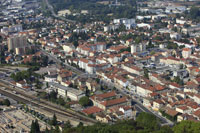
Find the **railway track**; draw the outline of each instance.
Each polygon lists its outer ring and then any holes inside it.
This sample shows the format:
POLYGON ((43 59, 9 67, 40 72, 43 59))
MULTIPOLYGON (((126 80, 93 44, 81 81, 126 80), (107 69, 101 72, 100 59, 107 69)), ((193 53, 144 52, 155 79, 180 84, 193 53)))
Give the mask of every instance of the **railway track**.
POLYGON ((0 89, 0 93, 2 93, 2 94, 12 98, 16 100, 17 101, 33 105, 34 106, 41 108, 46 111, 51 113, 55 113, 69 118, 69 119, 73 119, 75 121, 79 121, 85 123, 85 121, 89 125, 96 123, 96 120, 92 119, 77 113, 69 110, 65 110, 60 108, 57 106, 46 101, 42 99, 41 100, 37 100, 36 101, 37 97, 26 94, 22 91, 19 91, 18 89, 10 87, 11 86, 7 85, 6 84, 1 82, 0 85, 1 86, 6 88, 6 90, 0 89), (11 93, 15 91, 18 94, 11 93), (9 92, 10 91, 12 92, 9 92))

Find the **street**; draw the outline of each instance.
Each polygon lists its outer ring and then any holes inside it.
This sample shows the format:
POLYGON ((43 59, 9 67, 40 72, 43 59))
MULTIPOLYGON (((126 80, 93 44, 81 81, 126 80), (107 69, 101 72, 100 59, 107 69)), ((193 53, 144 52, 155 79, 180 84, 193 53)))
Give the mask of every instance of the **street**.
POLYGON ((174 124, 174 123, 169 120, 168 119, 164 117, 159 115, 158 113, 151 110, 143 106, 142 104, 138 99, 134 98, 134 94, 127 89, 120 87, 117 85, 111 82, 105 81, 106 80, 102 81, 100 81, 105 83, 109 86, 111 86, 116 88, 120 94, 124 95, 128 95, 128 94, 132 95, 131 98, 131 99, 134 104, 136 108, 139 112, 146 112, 154 115, 158 118, 160 119, 161 123, 161 125, 168 125, 170 126, 174 124))

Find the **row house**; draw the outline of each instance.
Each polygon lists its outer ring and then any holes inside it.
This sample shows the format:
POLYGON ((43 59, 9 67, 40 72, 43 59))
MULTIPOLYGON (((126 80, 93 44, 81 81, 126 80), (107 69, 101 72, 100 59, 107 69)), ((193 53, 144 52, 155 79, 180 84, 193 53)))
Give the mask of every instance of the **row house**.
POLYGON ((107 44, 102 42, 98 42, 94 44, 87 44, 88 47, 91 48, 92 51, 102 51, 106 50, 107 46, 107 44))
POLYGON ((108 108, 108 113, 111 113, 119 119, 130 119, 135 117, 137 112, 136 112, 134 108, 130 106, 115 106, 113 107, 109 109, 108 108))
POLYGON ((154 91, 153 87, 146 85, 142 84, 137 86, 137 91, 136 89, 137 94, 143 97, 148 97, 152 92, 153 94, 153 89, 154 91))
POLYGON ((149 75, 149 79, 154 82, 159 84, 164 85, 162 82, 162 80, 160 76, 158 74, 154 73, 150 73, 149 75))
POLYGON ((122 69, 123 69, 131 73, 139 75, 143 75, 144 74, 143 70, 138 67, 133 65, 123 64, 122 65, 122 69))
POLYGON ((107 61, 111 63, 112 64, 119 62, 122 60, 121 55, 111 54, 112 55, 108 55, 107 61))
POLYGON ((196 103, 200 104, 200 95, 198 94, 194 94, 193 98, 192 98, 196 103))
POLYGON ((74 45, 70 43, 69 44, 65 44, 62 46, 64 51, 68 53, 69 52, 75 49, 74 45))
POLYGON ((129 81, 121 76, 118 76, 114 77, 114 82, 124 87, 127 87, 129 85, 129 81))
POLYGON ((187 114, 185 113, 190 114, 191 112, 191 108, 190 110, 187 106, 183 105, 183 106, 176 107, 176 111, 183 114, 187 114))
POLYGON ((154 111, 159 111, 159 109, 160 109, 165 105, 164 101, 160 99, 157 99, 153 101, 153 104, 152 109, 156 110, 154 111))
POLYGON ((91 48, 87 47, 88 46, 80 45, 82 46, 78 46, 77 49, 78 52, 86 56, 89 56, 90 51, 92 51, 91 48))
POLYGON ((175 64, 179 65, 183 63, 180 61, 180 60, 173 57, 169 57, 165 58, 161 58, 160 61, 162 63, 170 65, 171 64, 175 64))
POLYGON ((85 71, 91 74, 94 74, 96 71, 96 65, 94 64, 88 64, 86 67, 85 71))
POLYGON ((89 65, 87 64, 94 64, 89 60, 84 58, 80 58, 79 61, 78 65, 79 65, 80 68, 85 69, 87 69, 85 68, 89 65))

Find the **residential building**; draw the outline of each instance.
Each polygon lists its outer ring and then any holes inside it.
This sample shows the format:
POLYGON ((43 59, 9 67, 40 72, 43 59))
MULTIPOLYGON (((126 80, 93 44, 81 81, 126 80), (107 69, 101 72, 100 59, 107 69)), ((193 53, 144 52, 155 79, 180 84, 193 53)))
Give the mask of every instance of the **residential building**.
POLYGON ((189 58, 191 56, 192 52, 193 51, 189 48, 183 48, 182 50, 182 54, 183 58, 189 58))

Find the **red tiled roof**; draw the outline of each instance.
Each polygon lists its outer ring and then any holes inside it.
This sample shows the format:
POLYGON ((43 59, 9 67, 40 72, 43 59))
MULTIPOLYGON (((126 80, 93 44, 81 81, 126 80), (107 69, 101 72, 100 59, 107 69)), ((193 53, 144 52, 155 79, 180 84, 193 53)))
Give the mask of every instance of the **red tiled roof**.
POLYGON ((193 114, 198 117, 200 117, 200 109, 196 111, 193 113, 193 114))
POLYGON ((92 96, 91 98, 94 99, 95 97, 103 99, 116 96, 116 95, 115 91, 111 91, 111 92, 100 94, 92 96))
POLYGON ((179 106, 181 107, 176 107, 182 110, 187 110, 189 108, 186 106, 179 106))
POLYGON ((164 90, 165 88, 165 87, 159 84, 156 84, 155 86, 156 90, 161 91, 159 90, 164 90))
POLYGON ((125 109, 123 110, 128 110, 133 108, 130 106, 125 106, 121 108, 125 109))
POLYGON ((162 100, 158 99, 153 102, 155 102, 160 104, 164 104, 162 100))
POLYGON ((181 50, 186 51, 190 51, 192 49, 188 48, 184 48, 181 50))
POLYGON ((84 58, 83 58, 81 58, 80 61, 86 63, 90 62, 86 59, 84 58))
POLYGON ((175 87, 180 88, 180 85, 174 82, 173 82, 169 85, 171 85, 175 87))
POLYGON ((116 105, 122 103, 127 102, 127 98, 125 97, 121 97, 123 98, 114 99, 102 102, 101 104, 108 107, 109 106, 116 105))
POLYGON ((8 61, 13 57, 9 56, 8 57, 7 56, 5 60, 8 61))
POLYGON ((86 109, 85 108, 82 112, 88 115, 100 112, 104 111, 103 110, 95 106, 91 106, 93 107, 90 107, 86 109))
POLYGON ((168 109, 166 112, 168 115, 173 116, 174 116, 178 114, 178 112, 172 109, 168 109))

